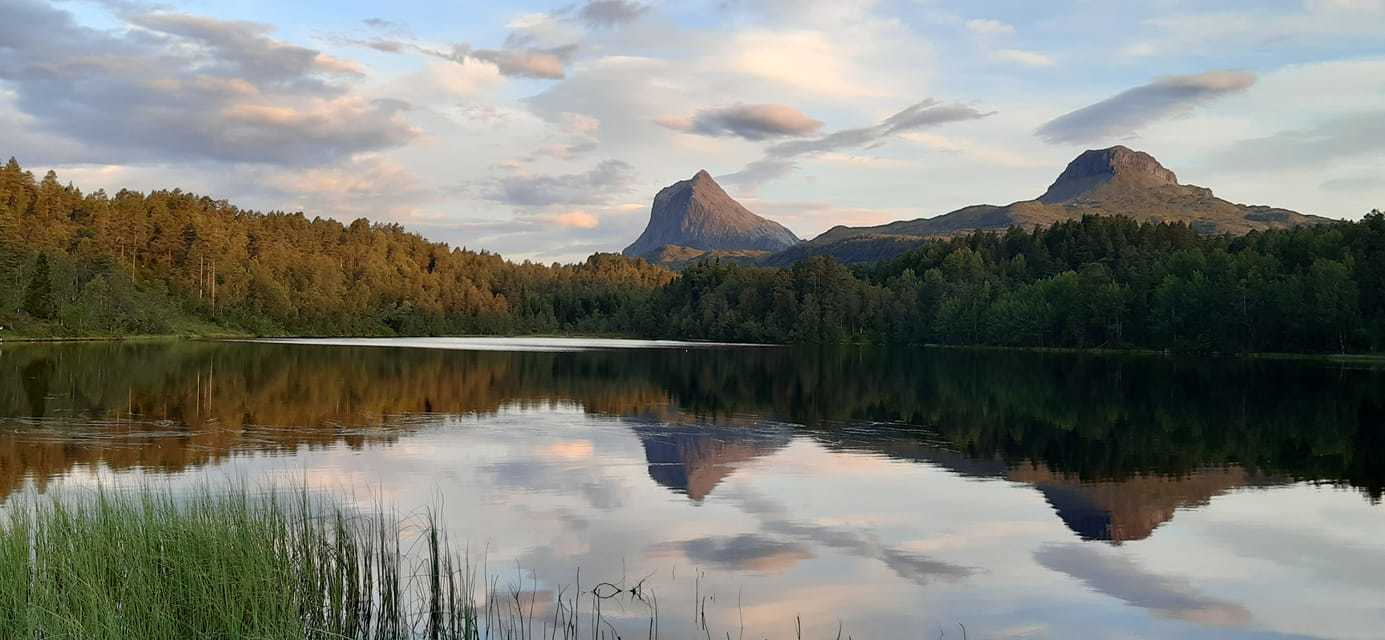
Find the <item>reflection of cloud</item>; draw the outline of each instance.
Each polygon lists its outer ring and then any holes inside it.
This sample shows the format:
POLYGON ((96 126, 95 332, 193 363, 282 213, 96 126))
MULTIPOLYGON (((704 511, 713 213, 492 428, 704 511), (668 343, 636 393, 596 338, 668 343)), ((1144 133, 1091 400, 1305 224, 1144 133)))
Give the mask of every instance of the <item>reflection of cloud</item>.
POLYGON ((491 464, 486 468, 496 487, 515 490, 526 493, 541 492, 563 495, 580 495, 591 508, 606 511, 621 507, 625 502, 624 486, 615 481, 593 474, 590 468, 577 469, 567 465, 548 463, 544 460, 528 459, 511 459, 491 464))
POLYGON ((936 578, 957 579, 972 575, 975 571, 971 568, 940 561, 915 553, 903 547, 885 545, 869 534, 854 528, 831 526, 792 520, 781 506, 766 498, 747 494, 736 495, 736 502, 744 511, 760 517, 762 527, 767 531, 790 538, 805 541, 861 557, 879 559, 902 578, 921 585, 927 584, 936 578))
POLYGON ((539 454, 542 458, 569 461, 591 459, 594 448, 592 442, 584 440, 556 442, 540 449, 539 454))
POLYGON ((1069 575, 1096 591, 1134 606, 1149 610, 1160 616, 1208 625, 1225 626, 1240 626, 1250 621, 1250 612, 1241 605, 1209 598, 1199 594, 1192 585, 1183 580, 1149 573, 1126 557, 1087 545, 1068 544, 1044 546, 1033 554, 1037 562, 1048 569, 1069 575))
POLYGON ((1234 549, 1238 556, 1257 559, 1269 564, 1296 568, 1317 577, 1320 581, 1348 585, 1363 592, 1381 593, 1382 588, 1381 576, 1385 575, 1385 553, 1363 543, 1369 536, 1357 535, 1355 540, 1288 528, 1278 529, 1257 524, 1234 522, 1221 522, 1211 530, 1214 538, 1220 543, 1234 549))
POLYGON ((711 536, 657 545, 651 550, 658 552, 677 550, 689 560, 696 563, 714 566, 726 569, 767 573, 781 573, 803 561, 814 556, 800 543, 754 534, 743 534, 734 536, 711 536))

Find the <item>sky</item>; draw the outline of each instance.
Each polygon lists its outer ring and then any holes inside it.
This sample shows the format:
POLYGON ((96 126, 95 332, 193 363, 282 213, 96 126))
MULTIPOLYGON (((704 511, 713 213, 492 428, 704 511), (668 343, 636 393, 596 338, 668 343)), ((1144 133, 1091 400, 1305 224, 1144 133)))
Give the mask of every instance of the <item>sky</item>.
POLYGON ((0 0, 0 154, 90 190, 181 188, 256 209, 298 211, 313 216, 395 222, 437 241, 539 261, 575 261, 597 251, 618 251, 640 234, 657 189, 706 169, 740 202, 808 239, 830 227, 929 217, 974 203, 1000 204, 1037 197, 1081 150, 1121 144, 1151 153, 1187 183, 1207 186, 1226 199, 1352 220, 1385 201, 1385 0, 948 2, 923 0, 560 0, 556 2, 298 1, 0 0))

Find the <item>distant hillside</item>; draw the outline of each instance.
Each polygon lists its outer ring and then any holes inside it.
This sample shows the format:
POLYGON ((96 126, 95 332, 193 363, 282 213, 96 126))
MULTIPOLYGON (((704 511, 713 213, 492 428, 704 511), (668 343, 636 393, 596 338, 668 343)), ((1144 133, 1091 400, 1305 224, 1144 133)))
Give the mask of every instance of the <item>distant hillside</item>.
POLYGON ((798 244, 801 240, 782 225, 754 214, 729 196, 704 169, 688 180, 680 181, 661 190, 654 199, 649 223, 638 239, 622 252, 628 256, 644 257, 656 262, 665 257, 681 262, 689 261, 706 252, 776 252, 798 244))
POLYGON ((662 246, 640 256, 648 262, 675 271, 680 271, 701 261, 712 260, 743 265, 756 265, 771 256, 773 252, 761 250, 719 250, 707 251, 671 244, 662 246))
POLYGON ((1237 204, 1215 197, 1209 188, 1179 184, 1175 175, 1150 155, 1120 145, 1104 149, 1086 151, 1073 160, 1045 193, 1036 199, 1017 202, 1005 206, 973 205, 938 216, 865 227, 835 226, 809 242, 766 259, 766 264, 786 265, 813 255, 829 255, 845 262, 871 262, 895 257, 921 244, 923 238, 949 237, 979 230, 1002 230, 1015 226, 1030 228, 1091 214, 1128 216, 1141 221, 1185 222, 1201 234, 1243 234, 1253 230, 1276 229, 1331 221, 1325 218, 1272 207, 1237 204))

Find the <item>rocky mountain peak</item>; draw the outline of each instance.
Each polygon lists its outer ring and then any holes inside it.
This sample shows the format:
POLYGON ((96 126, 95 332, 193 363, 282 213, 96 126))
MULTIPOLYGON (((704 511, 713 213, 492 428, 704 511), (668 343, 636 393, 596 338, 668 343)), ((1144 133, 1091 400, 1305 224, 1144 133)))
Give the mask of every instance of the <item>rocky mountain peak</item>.
POLYGON ((1113 182, 1132 188, 1153 188, 1178 185, 1175 174, 1160 164, 1153 156, 1118 145, 1104 149, 1085 151, 1072 161, 1038 201, 1048 204, 1068 202, 1089 194, 1097 188, 1113 182))
POLYGON ((728 195, 706 170, 700 170, 691 178, 677 182, 659 191, 654 199, 649 223, 640 237, 622 252, 631 256, 645 256, 669 245, 702 251, 733 251, 737 250, 776 251, 792 246, 800 241, 792 232, 777 223, 754 214, 728 195))

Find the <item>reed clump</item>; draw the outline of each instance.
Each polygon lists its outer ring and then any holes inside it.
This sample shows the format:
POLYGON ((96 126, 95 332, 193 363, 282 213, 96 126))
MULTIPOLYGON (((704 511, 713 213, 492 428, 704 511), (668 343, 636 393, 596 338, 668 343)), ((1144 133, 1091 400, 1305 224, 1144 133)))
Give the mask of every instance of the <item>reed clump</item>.
POLYGON ((516 637, 513 607, 490 601, 465 560, 448 551, 446 537, 428 516, 421 527, 405 527, 379 514, 363 516, 307 494, 256 494, 243 490, 176 495, 148 490, 128 492, 99 491, 14 501, 0 515, 0 638, 99 640, 215 638, 392 640, 410 638, 475 640, 484 637, 516 637), (422 534, 404 540, 403 531, 422 534))

